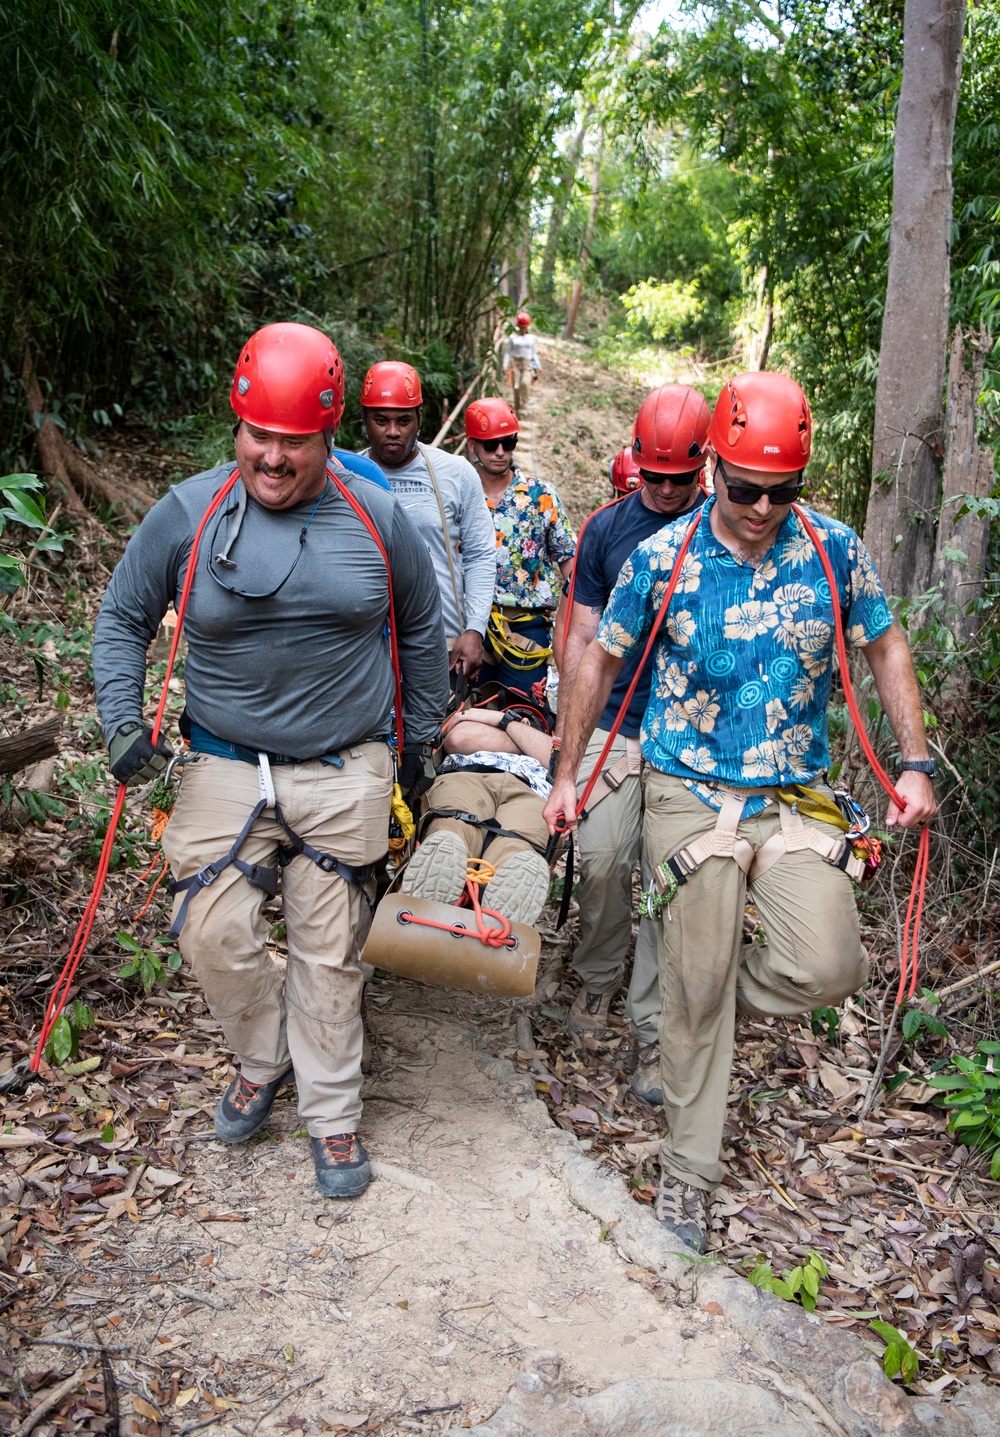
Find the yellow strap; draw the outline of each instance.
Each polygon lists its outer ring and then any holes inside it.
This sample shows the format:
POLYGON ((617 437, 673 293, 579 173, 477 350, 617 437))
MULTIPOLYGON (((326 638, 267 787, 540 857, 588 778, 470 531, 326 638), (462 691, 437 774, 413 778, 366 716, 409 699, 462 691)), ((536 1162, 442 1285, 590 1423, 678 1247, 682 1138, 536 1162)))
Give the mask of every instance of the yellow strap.
POLYGON ((401 830, 404 843, 409 842, 415 833, 415 825, 410 808, 405 802, 400 785, 396 782, 393 786, 391 801, 391 816, 395 819, 401 830))
MULTIPOLYGON (((513 666, 528 670, 538 667, 551 656, 553 651, 551 647, 543 647, 525 636, 513 633, 508 620, 502 616, 501 611, 494 607, 490 615, 487 632, 487 636, 491 646, 498 654, 507 658, 513 666)), ((534 615, 520 621, 528 622, 534 615)))
POLYGON ((812 788, 799 785, 794 785, 775 790, 776 796, 781 802, 791 807, 796 807, 800 814, 833 825, 846 832, 850 826, 836 802, 812 788))

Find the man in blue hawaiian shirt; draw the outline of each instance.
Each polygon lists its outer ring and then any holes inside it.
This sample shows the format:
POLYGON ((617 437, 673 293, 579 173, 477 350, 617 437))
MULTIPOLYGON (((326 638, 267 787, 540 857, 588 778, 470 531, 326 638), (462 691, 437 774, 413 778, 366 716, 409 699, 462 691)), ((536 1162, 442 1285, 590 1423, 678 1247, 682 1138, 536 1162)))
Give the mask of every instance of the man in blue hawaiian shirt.
POLYGON ((508 405, 497 397, 473 401, 466 409, 465 430, 470 456, 478 471, 497 536, 497 576, 495 598, 486 637, 486 657, 478 681, 494 681, 526 693, 540 681, 544 684, 555 632, 556 642, 564 610, 562 580, 569 578, 577 540, 555 488, 522 472, 512 458, 519 438, 519 421, 508 405))
MULTIPOLYGON (((715 456, 715 492, 698 518, 673 600, 654 649, 654 677, 640 737, 647 771, 644 840, 649 862, 662 881, 658 950, 662 1003, 660 1031, 661 1078, 669 1132, 664 1141, 657 1218, 683 1244, 700 1252, 706 1247, 710 1194, 724 1174, 719 1159, 737 1013, 784 1017, 840 1001, 864 982, 868 968, 848 873, 856 862, 845 848, 842 829, 808 814, 831 794, 824 781, 829 758, 826 717, 835 641, 830 588, 814 546, 790 507, 800 493, 811 442, 810 410, 798 385, 781 375, 757 372, 732 379, 718 399, 708 437, 715 456), (766 945, 742 944, 742 928, 748 875, 766 945)), ((902 812, 890 804, 886 823, 911 829, 936 813, 919 690, 907 641, 891 617, 874 563, 858 536, 844 524, 809 511, 834 570, 846 640, 864 651, 900 751, 902 812)), ((561 818, 576 826, 576 770, 623 661, 650 631, 691 519, 666 526, 638 547, 624 568, 580 669, 565 724, 560 766, 545 813, 552 830, 561 818)))

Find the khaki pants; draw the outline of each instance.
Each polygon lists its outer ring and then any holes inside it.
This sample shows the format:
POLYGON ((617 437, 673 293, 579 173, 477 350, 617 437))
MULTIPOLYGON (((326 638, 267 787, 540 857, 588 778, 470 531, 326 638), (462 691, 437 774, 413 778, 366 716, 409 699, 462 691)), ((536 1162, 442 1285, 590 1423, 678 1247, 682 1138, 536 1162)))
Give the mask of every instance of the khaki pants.
POLYGON ((532 371, 530 361, 526 359, 514 359, 511 363, 511 368, 513 379, 513 406, 515 413, 518 417, 525 413, 529 405, 532 385, 532 371))
MULTIPOLYGON (((851 879, 810 851, 784 855, 752 885, 751 896, 767 938, 766 946, 741 943, 747 880, 733 858, 710 857, 681 887, 658 924, 661 997, 660 1052, 664 1104, 669 1127, 662 1158, 665 1171, 706 1191, 720 1182, 724 1173, 719 1159, 731 1069, 736 1011, 759 1016, 790 1016, 840 1001, 864 984, 869 966, 861 941, 851 879)), ((715 826, 717 814, 676 778, 648 768, 645 777, 646 815, 644 833, 649 862, 654 867, 715 826)), ((781 827, 774 802, 760 816, 739 822, 738 833, 757 849, 781 827)), ((839 830, 804 816, 803 822, 839 836, 839 830)))
MULTIPOLYGON (((300 855, 283 869, 281 885, 289 957, 284 980, 268 954, 262 909, 267 897, 231 865, 192 898, 178 943, 248 1081, 270 1082, 294 1065, 301 1115, 312 1137, 356 1130, 361 1112, 361 973, 358 959, 370 925, 370 909, 359 889, 300 855)), ((385 853, 392 779, 392 760, 386 744, 364 743, 344 751, 342 769, 316 762, 271 767, 277 800, 290 827, 315 847, 356 866, 376 861, 385 853)), ((185 769, 178 797, 162 841, 175 878, 187 877, 228 851, 260 796, 255 766, 217 756, 202 756, 185 769)), ((285 836, 267 810, 257 819, 238 856, 246 862, 273 866, 285 836)))
MULTIPOLYGON (((640 776, 628 775, 617 790, 607 795, 579 825, 576 838, 580 872, 579 903, 581 936, 573 955, 572 966, 589 992, 616 992, 622 981, 626 953, 630 941, 633 910, 632 873, 638 859, 644 888, 649 886, 650 874, 642 843, 643 805, 640 776)), ((631 1027, 641 1044, 657 1040, 660 1011, 656 924, 640 917, 626 1008, 631 1027)), ((598 760, 608 735, 606 730, 597 729, 591 738, 582 763, 578 783, 578 797, 598 760)), ((624 737, 617 735, 604 768, 608 767, 627 752, 624 737)))
POLYGON ((521 838, 495 837, 490 839, 488 830, 453 819, 432 818, 424 835, 441 830, 455 832, 462 838, 470 858, 484 858, 496 869, 516 853, 529 850, 532 844, 544 849, 548 839, 547 827, 542 817, 543 800, 522 780, 504 772, 487 774, 463 771, 456 771, 439 776, 427 794, 428 807, 460 810, 484 819, 493 818, 504 828, 518 834, 521 838))

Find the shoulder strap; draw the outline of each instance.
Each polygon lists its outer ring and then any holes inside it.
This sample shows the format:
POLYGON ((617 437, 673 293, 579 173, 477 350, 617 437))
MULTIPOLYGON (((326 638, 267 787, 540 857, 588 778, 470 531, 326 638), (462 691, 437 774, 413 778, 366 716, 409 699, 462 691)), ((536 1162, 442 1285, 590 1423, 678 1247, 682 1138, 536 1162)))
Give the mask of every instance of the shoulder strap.
POLYGON ((448 523, 442 496, 430 454, 430 447, 418 443, 417 447, 424 458, 435 494, 441 520, 450 575, 459 620, 463 633, 466 627, 464 611, 458 584, 448 523))

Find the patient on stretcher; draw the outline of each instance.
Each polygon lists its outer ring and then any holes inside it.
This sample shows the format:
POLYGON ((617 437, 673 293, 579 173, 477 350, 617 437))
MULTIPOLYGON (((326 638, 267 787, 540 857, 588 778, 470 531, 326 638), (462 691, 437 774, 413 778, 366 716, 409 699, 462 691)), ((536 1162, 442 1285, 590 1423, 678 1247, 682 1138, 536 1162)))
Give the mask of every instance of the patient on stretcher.
POLYGON ((536 924, 547 899, 551 877, 544 854, 549 834, 541 813, 552 786, 548 770, 553 740, 526 722, 501 712, 474 710, 460 712, 445 734, 444 747, 447 756, 427 796, 422 840, 403 877, 402 889, 411 896, 455 904, 464 892, 468 859, 483 859, 479 866, 488 880, 479 897, 483 905, 515 923, 536 924))

